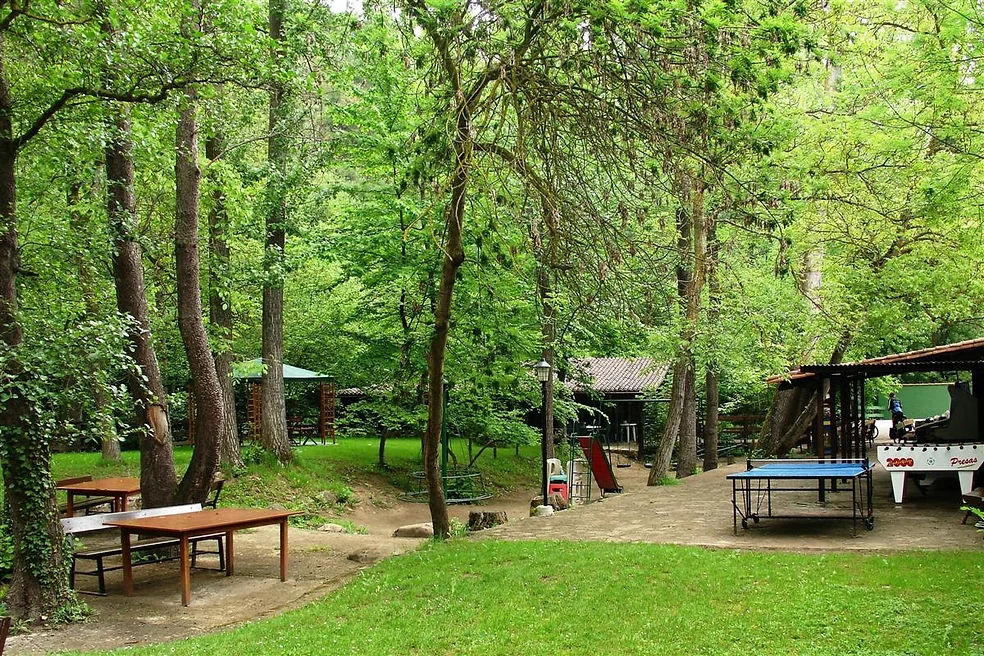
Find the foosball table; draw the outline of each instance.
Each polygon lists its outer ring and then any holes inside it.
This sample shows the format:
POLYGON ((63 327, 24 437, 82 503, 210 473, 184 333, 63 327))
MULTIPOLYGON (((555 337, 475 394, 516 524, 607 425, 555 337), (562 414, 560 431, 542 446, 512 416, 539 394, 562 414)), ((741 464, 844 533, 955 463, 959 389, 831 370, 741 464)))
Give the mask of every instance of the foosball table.
POLYGON ((923 474, 922 481, 936 473, 955 472, 958 476, 962 494, 968 494, 973 488, 974 473, 984 464, 984 444, 978 443, 960 444, 881 445, 877 447, 877 461, 890 473, 895 503, 901 504, 903 499, 904 485, 908 474, 923 474))

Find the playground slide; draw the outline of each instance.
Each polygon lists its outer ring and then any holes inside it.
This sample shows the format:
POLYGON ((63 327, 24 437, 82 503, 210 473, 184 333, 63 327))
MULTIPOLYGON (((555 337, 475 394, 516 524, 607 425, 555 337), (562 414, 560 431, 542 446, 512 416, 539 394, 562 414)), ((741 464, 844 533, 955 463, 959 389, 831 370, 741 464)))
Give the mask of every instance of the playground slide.
POLYGON ((618 485, 609 459, 599 440, 586 436, 582 436, 577 438, 583 451, 590 464, 593 475, 600 489, 605 493, 622 493, 622 488, 618 485))

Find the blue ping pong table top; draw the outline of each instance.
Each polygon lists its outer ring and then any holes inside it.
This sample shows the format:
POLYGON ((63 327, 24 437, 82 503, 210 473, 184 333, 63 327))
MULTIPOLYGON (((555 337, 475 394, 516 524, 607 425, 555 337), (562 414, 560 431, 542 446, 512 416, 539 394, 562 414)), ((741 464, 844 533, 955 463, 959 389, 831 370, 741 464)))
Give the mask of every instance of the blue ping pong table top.
POLYGON ((850 478, 864 475, 868 470, 863 463, 798 463, 778 463, 764 464, 749 470, 727 475, 727 479, 749 478, 756 479, 806 479, 829 478, 850 478))

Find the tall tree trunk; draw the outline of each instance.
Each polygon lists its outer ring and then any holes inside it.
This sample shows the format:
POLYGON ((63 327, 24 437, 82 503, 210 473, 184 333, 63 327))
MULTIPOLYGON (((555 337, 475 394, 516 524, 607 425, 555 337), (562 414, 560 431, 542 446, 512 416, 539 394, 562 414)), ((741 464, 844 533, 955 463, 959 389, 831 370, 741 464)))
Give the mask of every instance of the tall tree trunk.
POLYGON ((137 424, 143 428, 140 438, 141 464, 141 492, 143 506, 148 508, 172 505, 176 487, 176 476, 166 397, 152 339, 142 260, 142 250, 136 235, 137 223, 134 189, 134 170, 129 109, 123 105, 112 108, 111 135, 106 148, 106 172, 108 196, 108 216, 113 243, 113 269, 118 311, 132 321, 128 334, 132 358, 139 368, 139 373, 130 372, 127 377, 128 388, 134 401, 137 424))
POLYGON ((687 377, 689 369, 688 364, 684 359, 678 358, 673 367, 673 376, 666 423, 662 437, 659 442, 649 475, 647 485, 657 485, 667 476, 673 453, 680 430, 683 415, 686 411, 686 395, 687 377))
POLYGON ((692 353, 685 363, 687 367, 683 401, 684 399, 684 410, 681 414, 678 448, 677 477, 682 478, 692 475, 696 473, 697 463, 697 445, 696 441, 697 431, 696 375, 694 359, 692 353))
POLYGON ((16 160, 18 155, 11 118, 13 101, 7 76, 3 34, 0 32, 0 336, 4 352, 3 383, 5 393, 0 404, 0 470, 3 476, 4 501, 13 548, 13 573, 4 601, 8 613, 16 618, 31 621, 50 616, 72 599, 62 547, 63 541, 51 478, 49 442, 35 432, 34 409, 20 388, 29 378, 17 356, 23 337, 17 318, 16 280, 20 262, 16 208, 16 160))
MULTIPOLYGON (((283 365, 283 300, 286 228, 286 214, 285 197, 287 181, 287 150, 284 132, 287 106, 283 84, 277 81, 270 95, 269 116, 268 159, 271 176, 268 199, 269 206, 266 225, 265 278, 263 293, 262 339, 262 357, 265 367, 262 380, 261 403, 262 424, 261 440, 265 448, 274 454, 280 463, 289 463, 293 457, 287 433, 283 365)), ((283 40, 283 24, 286 13, 285 0, 270 0, 269 7, 270 35, 279 48, 283 40)))
POLYGON ((435 536, 443 539, 450 535, 450 524, 439 465, 439 449, 443 416, 443 378, 453 293, 457 272, 465 257, 461 236, 467 186, 472 158, 472 131, 470 107, 459 104, 454 145, 455 160, 451 185, 451 200, 445 212, 446 239, 443 252, 444 256, 436 306, 434 312, 435 325, 428 356, 428 418, 424 446, 424 466, 429 504, 435 536))
MULTIPOLYGON (((239 442, 232 374, 233 353, 232 349, 233 331, 233 316, 230 297, 227 293, 230 255, 228 240, 229 225, 225 194, 221 179, 212 179, 212 205, 208 216, 210 265, 209 270, 209 304, 210 322, 216 347, 214 355, 215 370, 220 388, 223 419, 219 438, 221 463, 236 471, 244 466, 239 442)), ((206 158, 211 162, 216 162, 223 152, 224 144, 220 126, 216 123, 213 135, 206 140, 206 158)))
MULTIPOLYGON (((718 468, 719 424, 719 405, 718 364, 715 358, 711 358, 707 365, 705 376, 705 397, 706 401, 704 431, 704 448, 703 471, 710 471, 718 468)), ((720 329, 718 323, 720 311, 721 291, 718 270, 719 244, 717 238, 717 215, 711 213, 708 217, 707 234, 707 258, 706 265, 709 294, 707 319, 711 334, 716 343, 719 339, 720 329)), ((717 344, 713 344, 712 350, 716 351, 717 344)))
POLYGON ((178 324, 190 368, 197 417, 194 448, 190 464, 178 488, 177 499, 184 502, 201 502, 207 497, 213 477, 218 468, 220 439, 223 421, 222 395, 205 327, 201 299, 199 243, 199 209, 201 173, 198 162, 198 131, 195 90, 191 89, 186 93, 176 130, 176 157, 175 164, 176 198, 175 243, 178 324))
MULTIPOLYGON (((800 387, 776 390, 762 427, 758 448, 768 455, 783 456, 797 444, 811 427, 816 418, 817 390, 800 387)), ((822 282, 822 267, 824 256, 824 249, 822 241, 804 253, 800 275, 796 279, 797 289, 809 303, 809 313, 816 314, 822 310, 822 297, 820 293, 822 282)), ((842 73, 841 68, 828 59, 826 65, 827 74, 825 81, 826 106, 832 111, 836 109, 834 98, 842 73)), ((850 334, 843 333, 830 358, 831 363, 840 362, 850 343, 850 334)), ((820 338, 817 334, 801 356, 803 363, 813 359, 813 351, 820 338)), ((825 221, 825 205, 819 207, 821 224, 825 221)), ((826 385, 822 393, 825 398, 829 390, 826 385)))
MULTIPOLYGON (((67 198, 73 235, 82 241, 77 257, 78 279, 86 310, 86 315, 91 319, 97 319, 100 315, 97 298, 86 256, 93 248, 89 218, 79 209, 81 205, 81 185, 78 179, 71 180, 67 198)), ((96 378, 104 363, 90 360, 87 365, 91 376, 90 386, 96 413, 102 457, 104 461, 119 462, 121 458, 120 442, 113 419, 107 409, 109 403, 106 391, 96 378)))
POLYGON ((695 368, 693 351, 700 315, 700 302, 705 278, 707 231, 704 210, 704 184, 688 172, 680 172, 676 187, 681 206, 677 213, 678 243, 677 287, 683 323, 676 363, 667 424, 660 442, 649 478, 649 484, 653 485, 666 476, 674 447, 679 444, 677 468, 678 478, 694 474, 697 466, 695 368))
POLYGON ((682 340, 687 367, 687 385, 685 396, 686 410, 681 417, 677 473, 678 477, 686 477, 696 473, 697 466, 696 375, 693 351, 700 319, 702 295, 706 278, 707 234, 707 223, 704 205, 705 185, 699 176, 693 176, 688 172, 684 174, 683 197, 689 199, 690 240, 692 251, 686 261, 690 264, 689 282, 686 286, 684 300, 686 311, 682 340))

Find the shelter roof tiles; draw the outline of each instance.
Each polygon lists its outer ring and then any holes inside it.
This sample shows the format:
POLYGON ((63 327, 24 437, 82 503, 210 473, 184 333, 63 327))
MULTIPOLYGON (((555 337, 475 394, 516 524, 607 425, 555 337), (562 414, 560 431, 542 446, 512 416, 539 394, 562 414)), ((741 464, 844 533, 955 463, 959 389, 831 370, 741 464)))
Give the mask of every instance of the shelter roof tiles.
POLYGON ((641 393, 648 390, 654 390, 662 384, 669 370, 669 363, 656 363, 652 358, 630 358, 591 357, 572 360, 572 373, 575 380, 575 390, 591 389, 602 394, 633 393, 641 393))
POLYGON ((804 365, 785 374, 772 376, 767 379, 768 384, 774 384, 786 382, 793 384, 801 383, 819 373, 832 374, 859 374, 882 375, 912 371, 940 371, 950 369, 980 368, 984 363, 984 337, 954 343, 872 358, 849 363, 804 365))

